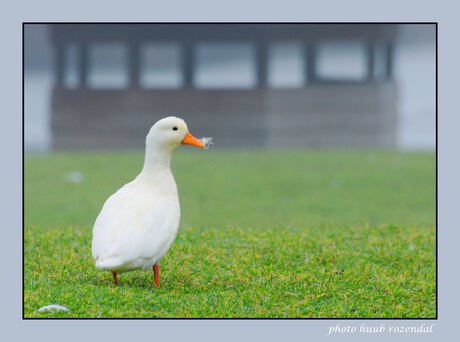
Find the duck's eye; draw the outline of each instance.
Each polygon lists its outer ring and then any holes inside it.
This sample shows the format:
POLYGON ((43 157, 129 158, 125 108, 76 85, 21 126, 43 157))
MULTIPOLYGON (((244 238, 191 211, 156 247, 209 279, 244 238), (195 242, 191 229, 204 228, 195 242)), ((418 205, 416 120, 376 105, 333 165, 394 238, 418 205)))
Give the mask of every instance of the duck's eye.
POLYGON ((178 129, 175 125, 172 129, 175 131, 179 130, 178 129))

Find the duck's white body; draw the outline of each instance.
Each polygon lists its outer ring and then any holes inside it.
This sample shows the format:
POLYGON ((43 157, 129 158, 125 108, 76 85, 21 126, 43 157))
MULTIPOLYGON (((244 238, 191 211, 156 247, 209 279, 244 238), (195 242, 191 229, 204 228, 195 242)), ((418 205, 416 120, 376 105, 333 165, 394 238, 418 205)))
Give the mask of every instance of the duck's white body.
POLYGON ((95 222, 93 233, 92 255, 96 263, 96 268, 116 272, 123 272, 138 269, 148 270, 162 258, 170 247, 176 236, 178 230, 180 217, 180 208, 176 185, 171 172, 165 172, 154 177, 149 177, 142 173, 133 181, 127 184, 120 189, 107 200, 95 222))
POLYGON ((177 234, 180 218, 180 208, 177 187, 170 169, 170 162, 173 151, 179 146, 186 143, 201 146, 205 146, 189 134, 186 124, 180 119, 173 117, 169 117, 159 121, 151 128, 146 140, 146 152, 144 166, 140 174, 131 182, 125 185, 108 198, 96 220, 93 230, 92 253, 97 268, 115 273, 140 269, 147 270, 160 261, 172 244, 177 234))

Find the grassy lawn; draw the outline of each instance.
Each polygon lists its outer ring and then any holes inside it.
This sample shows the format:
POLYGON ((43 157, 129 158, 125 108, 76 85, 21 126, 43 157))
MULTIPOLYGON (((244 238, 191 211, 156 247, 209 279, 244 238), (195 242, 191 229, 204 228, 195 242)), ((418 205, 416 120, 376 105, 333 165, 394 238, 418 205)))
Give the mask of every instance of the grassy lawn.
POLYGON ((24 301, 25 317, 426 317, 435 318, 436 275, 435 267, 435 156, 431 153, 413 153, 322 151, 201 151, 183 150, 176 153, 172 164, 179 190, 182 210, 181 226, 176 241, 161 262, 161 289, 153 288, 153 274, 137 271, 119 275, 121 288, 113 285, 110 273, 96 270, 90 252, 92 225, 106 198, 139 173, 143 160, 143 152, 129 152, 58 154, 25 158, 25 216, 24 301), (60 304, 70 308, 71 312, 35 312, 40 307, 48 304, 60 304), (84 176, 81 183, 67 182, 65 174, 77 170, 84 176))

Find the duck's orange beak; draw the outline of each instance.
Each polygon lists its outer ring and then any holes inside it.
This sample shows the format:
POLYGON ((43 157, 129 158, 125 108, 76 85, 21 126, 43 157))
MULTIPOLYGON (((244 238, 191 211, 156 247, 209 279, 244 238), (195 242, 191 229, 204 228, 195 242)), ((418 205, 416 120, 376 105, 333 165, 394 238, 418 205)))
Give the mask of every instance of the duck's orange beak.
POLYGON ((194 137, 188 132, 187 132, 185 137, 184 138, 181 142, 183 144, 187 144, 196 146, 204 148, 205 146, 203 143, 194 137))

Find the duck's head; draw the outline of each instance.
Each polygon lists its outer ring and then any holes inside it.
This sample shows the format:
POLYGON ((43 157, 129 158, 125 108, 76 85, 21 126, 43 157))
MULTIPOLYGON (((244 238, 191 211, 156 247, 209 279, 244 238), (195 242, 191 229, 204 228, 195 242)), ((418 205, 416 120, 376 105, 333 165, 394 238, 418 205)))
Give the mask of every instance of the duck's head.
POLYGON ((204 148, 205 146, 202 142, 194 137, 189 133, 187 125, 184 120, 173 116, 169 116, 158 121, 152 126, 146 138, 146 146, 152 148, 158 148, 166 150, 173 151, 182 144, 192 145, 204 148))

